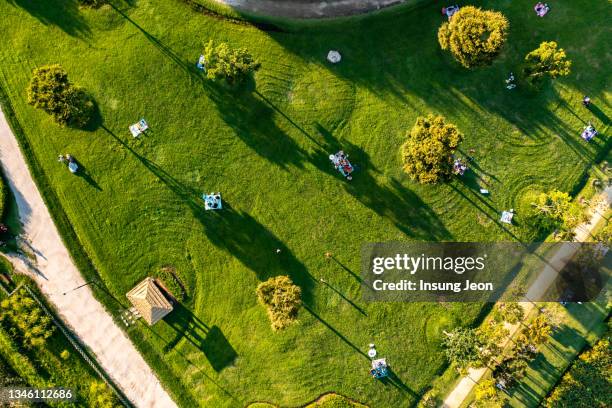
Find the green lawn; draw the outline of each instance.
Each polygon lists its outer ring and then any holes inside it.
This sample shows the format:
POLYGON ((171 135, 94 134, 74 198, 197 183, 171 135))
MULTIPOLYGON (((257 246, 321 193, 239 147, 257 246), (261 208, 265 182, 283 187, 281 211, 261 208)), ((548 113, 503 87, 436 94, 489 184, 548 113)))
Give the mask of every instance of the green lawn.
POLYGON ((255 400, 296 406, 331 390, 376 407, 405 406, 415 402, 445 366, 439 343, 442 330, 474 321, 482 308, 477 304, 367 304, 361 301, 358 274, 360 247, 363 242, 399 240, 443 240, 468 241, 531 240, 537 235, 521 221, 521 199, 529 189, 577 189, 591 163, 607 151, 603 137, 587 144, 578 137, 582 126, 590 119, 605 136, 611 112, 609 98, 608 1, 580 0, 556 4, 547 18, 537 18, 529 4, 504 0, 486 2, 487 6, 506 12, 512 27, 505 51, 492 67, 471 71, 463 69, 437 46, 436 29, 442 22, 438 3, 392 10, 370 17, 302 27, 291 32, 269 31, 196 13, 182 3, 174 0, 141 0, 95 10, 78 10, 74 0, 10 0, 0 2, 0 78, 29 144, 29 153, 37 177, 50 185, 45 195, 63 233, 70 223, 75 233, 67 238, 74 252, 80 241, 109 292, 126 305, 125 294, 136 282, 167 264, 176 267, 188 289, 190 299, 154 328, 130 328, 130 334, 181 406, 243 406, 255 400), (436 186, 416 186, 401 171, 398 149, 417 116, 431 112, 443 114, 466 134, 461 150, 476 149, 473 171, 478 177, 436 186), (93 131, 60 130, 47 115, 25 104, 25 90, 34 66, 60 62, 74 82, 90 91, 99 105, 101 121, 93 131), (250 89, 236 92, 204 82, 193 68, 204 44, 210 38, 248 47, 263 65, 250 89), (523 55, 544 40, 557 40, 574 61, 573 74, 535 95, 520 89, 510 92, 503 85, 509 71, 517 71, 523 55), (287 273, 303 288, 305 305, 298 324, 281 333, 272 333, 264 310, 256 303, 255 288, 263 278, 287 273), (389 361, 397 378, 391 385, 374 382, 367 374, 368 359, 362 354, 371 341, 389 361), (340 179, 326 157, 341 147, 360 168, 350 183, 340 179), (220 190, 229 209, 216 214, 204 213, 199 193, 220 190), (75 155, 86 175, 75 177, 55 160, 60 152, 75 155), (128 132, 128 126, 144 116, 153 130, 136 141, 128 132), (515 227, 503 228, 498 221, 501 210, 519 208, 515 227), (325 63, 327 50, 340 49, 344 60, 336 67, 325 63), (587 92, 597 108, 590 113, 579 103, 587 92), (487 183, 491 198, 479 196, 476 187, 487 183), (322 254, 331 250, 337 261, 327 261, 322 254), (317 282, 323 276, 329 285, 317 282))

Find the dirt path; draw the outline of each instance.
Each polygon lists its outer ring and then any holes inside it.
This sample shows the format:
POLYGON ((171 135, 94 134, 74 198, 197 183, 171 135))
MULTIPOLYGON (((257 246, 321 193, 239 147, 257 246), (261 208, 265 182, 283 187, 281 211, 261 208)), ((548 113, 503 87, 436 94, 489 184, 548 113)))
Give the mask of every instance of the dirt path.
MULTIPOLYGON (((562 270, 566 263, 578 249, 578 246, 570 243, 561 246, 561 247, 549 261, 543 271, 529 288, 525 297, 525 302, 519 302, 525 311, 525 315, 529 314, 534 306, 534 304, 526 299, 535 299, 542 298, 544 294, 556 279, 558 274, 557 271, 562 270)), ((452 391, 448 394, 443 403, 444 408, 459 408, 463 402, 471 391, 486 372, 488 368, 471 369, 468 370, 468 374, 462 378, 452 391)), ((612 187, 608 186, 602 194, 603 198, 602 202, 592 210, 590 221, 579 226, 575 230, 575 242, 583 242, 587 240, 593 230, 603 218, 612 201, 612 187)), ((512 326, 507 326, 510 333, 506 342, 509 340, 521 325, 517 324, 512 326)))
POLYGON ((6 177, 17 202, 20 220, 23 225, 23 234, 36 259, 34 268, 15 256, 11 258, 17 270, 32 276, 48 299, 53 303, 64 321, 90 350, 96 355, 98 362, 136 407, 154 407, 171 408, 176 406, 163 388, 153 372, 136 349, 100 303, 94 297, 88 286, 75 290, 71 290, 86 283, 70 257, 33 180, 17 142, 0 109, 0 161, 6 177))
POLYGON ((308 19, 337 17, 365 13, 371 11, 377 10, 404 2, 404 0, 307 0, 213 0, 219 3, 229 6, 239 11, 271 16, 308 19))

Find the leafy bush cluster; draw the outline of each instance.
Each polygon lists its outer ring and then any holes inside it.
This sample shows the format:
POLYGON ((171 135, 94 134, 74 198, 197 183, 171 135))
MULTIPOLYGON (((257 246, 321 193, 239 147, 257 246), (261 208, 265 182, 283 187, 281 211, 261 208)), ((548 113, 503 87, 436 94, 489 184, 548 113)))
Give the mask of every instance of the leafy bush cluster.
POLYGON ((612 364, 612 347, 610 331, 609 330, 607 336, 596 343, 593 348, 583 353, 577 360, 545 401, 544 405, 549 408, 590 407, 612 407, 612 395, 610 391, 612 386, 611 370, 612 364))
POLYGON ((301 288, 293 283, 291 279, 287 276, 278 276, 269 279, 258 286, 256 290, 260 303, 266 307, 271 323, 273 330, 280 330, 285 328, 295 321, 296 321, 298 312, 301 305, 301 288))
POLYGON ((571 67, 571 61, 568 60, 565 52, 562 48, 558 48, 557 42, 552 41, 550 42, 542 42, 539 47, 526 55, 523 73, 529 83, 536 86, 541 84, 547 76, 554 79, 560 76, 565 76, 569 75, 571 67))
POLYGON ((226 42, 216 44, 211 39, 204 50, 206 74, 207 78, 213 80, 223 79, 229 84, 235 84, 243 81, 252 73, 258 69, 260 65, 245 48, 237 49, 232 49, 226 42))
POLYGON ((27 91, 28 103, 39 109, 41 109, 52 116, 58 124, 72 126, 79 128, 85 128, 94 116, 95 106, 93 101, 83 89, 70 83, 68 76, 61 66, 56 64, 39 67, 35 69, 27 91))
POLYGON ((452 175, 453 159, 453 154, 463 138, 455 125, 446 123, 444 117, 431 115, 426 118, 422 117, 417 118, 416 124, 408 134, 408 139, 403 145, 401 151, 404 171, 420 183, 435 183, 448 178, 452 175))
POLYGON ((571 196, 567 193, 556 190, 545 193, 540 193, 532 204, 533 212, 530 217, 534 224, 542 230, 558 229, 563 238, 571 238, 576 227, 588 220, 588 216, 582 206, 577 201, 573 201, 571 196))
POLYGON ((91 408, 113 408, 121 406, 118 402, 117 398, 107 384, 101 381, 94 381, 90 383, 89 392, 89 403, 91 408))
POLYGON ((28 348, 45 345, 46 339, 53 334, 54 328, 51 320, 42 310, 32 297, 23 288, 14 293, 10 298, 0 301, 0 322, 5 323, 9 328, 9 332, 14 336, 19 337, 23 345, 28 348))
POLYGON ((506 40, 509 24, 503 13, 486 10, 467 5, 454 14, 449 22, 443 24, 438 31, 438 39, 442 50, 449 50, 453 55, 463 66, 468 68, 491 64, 493 60, 499 53, 506 40))

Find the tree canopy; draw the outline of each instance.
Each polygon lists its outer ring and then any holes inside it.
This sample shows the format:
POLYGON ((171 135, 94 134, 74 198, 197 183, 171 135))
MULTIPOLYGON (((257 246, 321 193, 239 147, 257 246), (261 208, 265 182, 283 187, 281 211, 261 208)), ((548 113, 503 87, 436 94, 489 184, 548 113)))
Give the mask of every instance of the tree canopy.
POLYGON ((422 117, 417 118, 416 124, 408 134, 406 142, 402 146, 401 151, 404 171, 420 183, 434 183, 446 179, 452 175, 453 155, 463 137, 455 125, 446 122, 444 117, 431 115, 426 118, 422 117))
POLYGON ((442 343, 444 347, 446 356, 449 361, 457 366, 461 370, 465 369, 470 366, 480 365, 481 361, 481 354, 480 350, 483 344, 476 330, 458 327, 446 335, 442 343))
POLYGON ((39 109, 40 109, 51 115, 58 124, 72 126, 79 128, 83 128, 87 126, 93 117, 95 112, 95 106, 93 101, 83 89, 70 83, 67 74, 60 65, 55 64, 40 67, 35 69, 27 91, 28 103, 39 109))
POLYGON ((467 6, 462 8, 452 16, 449 22, 445 22, 438 31, 438 40, 442 50, 449 50, 453 55, 464 67, 469 68, 478 66, 489 65, 500 52, 506 40, 509 23, 505 16, 500 12, 485 10, 471 6, 467 6))
POLYGON ((287 276, 276 276, 258 285, 257 290, 258 299, 267 309, 273 330, 280 330, 285 328, 295 321, 301 304, 301 288, 293 283, 291 279, 287 276))
POLYGON ((566 76, 570 74, 572 62, 566 58, 568 57, 562 48, 558 48, 557 42, 551 41, 549 42, 542 42, 538 48, 528 53, 525 58, 525 63, 523 72, 528 81, 533 85, 539 85, 547 76, 554 79, 560 76, 566 76))
POLYGON ((204 50, 206 74, 207 78, 213 80, 225 79, 229 84, 242 82, 250 74, 258 69, 260 65, 245 48, 237 49, 232 49, 228 44, 224 42, 216 44, 210 39, 204 50))
POLYGON ((536 211, 536 215, 544 226, 559 228, 565 233, 571 235, 574 229, 582 223, 589 219, 581 205, 577 202, 572 200, 571 196, 567 193, 556 190, 546 193, 541 193, 532 204, 536 211))

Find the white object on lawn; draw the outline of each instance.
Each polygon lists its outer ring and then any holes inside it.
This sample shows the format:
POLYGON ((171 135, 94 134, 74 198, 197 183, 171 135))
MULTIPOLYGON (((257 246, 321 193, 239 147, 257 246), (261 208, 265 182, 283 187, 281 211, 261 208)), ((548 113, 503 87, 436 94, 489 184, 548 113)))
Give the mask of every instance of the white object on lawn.
POLYGON ((481 188, 480 191, 480 193, 485 195, 489 194, 489 191, 487 189, 481 188))
POLYGON ((218 191, 217 193, 203 194, 203 199, 205 203, 205 210, 218 210, 222 209, 222 204, 221 195, 218 191))
POLYGON ((134 124, 129 127, 130 131, 133 136, 133 137, 137 137, 142 133, 146 131, 149 127, 145 119, 141 119, 140 121, 134 124))
POLYGON ((502 214, 500 221, 507 224, 512 224, 512 221, 514 214, 513 208, 508 211, 503 211, 502 214))
POLYGON ((342 58, 340 53, 338 51, 334 50, 330 50, 327 55, 327 60, 330 62, 335 64, 336 63, 340 62, 342 58))

